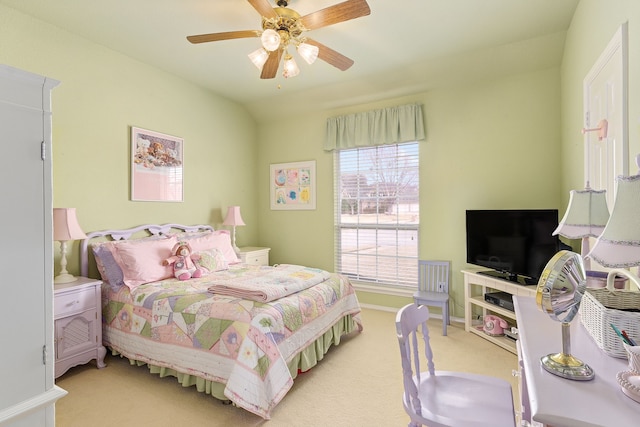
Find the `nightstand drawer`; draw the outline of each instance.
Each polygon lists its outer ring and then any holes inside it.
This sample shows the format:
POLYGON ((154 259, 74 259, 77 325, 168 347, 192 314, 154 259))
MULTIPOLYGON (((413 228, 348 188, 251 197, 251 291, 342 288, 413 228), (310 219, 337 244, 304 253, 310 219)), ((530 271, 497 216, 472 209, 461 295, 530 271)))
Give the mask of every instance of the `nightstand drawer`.
POLYGON ((268 253, 264 252, 266 253, 254 254, 247 254, 245 263, 252 265, 268 265, 268 253))
POLYGON ((260 247, 244 247, 240 249, 239 256, 242 262, 251 265, 256 265, 265 266, 269 265, 269 254, 270 248, 260 247))
POLYGON ((96 307, 95 288, 93 287, 77 290, 67 293, 62 293, 55 296, 54 307, 55 318, 63 317, 69 314, 82 312, 96 307))

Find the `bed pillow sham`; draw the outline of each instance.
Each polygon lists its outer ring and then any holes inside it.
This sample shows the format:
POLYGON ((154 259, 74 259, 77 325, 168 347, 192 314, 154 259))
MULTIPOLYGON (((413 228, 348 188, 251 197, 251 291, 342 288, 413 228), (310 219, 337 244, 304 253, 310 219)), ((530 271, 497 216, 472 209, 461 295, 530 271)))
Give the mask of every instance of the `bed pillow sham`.
POLYGON ((107 283, 115 290, 124 285, 124 276, 119 264, 116 261, 113 254, 117 246, 126 242, 142 242, 154 240, 166 239, 170 237, 165 235, 154 235, 132 240, 122 240, 98 242, 91 245, 98 271, 101 277, 103 282, 107 283))
POLYGON ((123 271, 123 282, 131 289, 145 283, 153 282, 173 277, 173 266, 169 265, 165 266, 161 262, 172 255, 172 250, 178 240, 174 237, 169 237, 171 238, 139 242, 135 240, 125 241, 115 247, 115 251, 112 252, 115 260, 123 271))

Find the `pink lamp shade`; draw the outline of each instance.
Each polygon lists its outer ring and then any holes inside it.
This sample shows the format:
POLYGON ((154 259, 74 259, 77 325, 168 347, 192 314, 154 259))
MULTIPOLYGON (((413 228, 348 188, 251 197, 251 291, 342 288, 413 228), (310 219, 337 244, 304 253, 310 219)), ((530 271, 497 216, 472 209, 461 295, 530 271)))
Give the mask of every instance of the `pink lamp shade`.
POLYGON ((67 252, 67 241, 82 239, 87 237, 81 228, 77 220, 75 208, 53 208, 53 237, 55 241, 61 241, 61 258, 60 262, 61 268, 60 274, 54 278, 54 283, 59 284, 68 283, 77 280, 73 275, 69 274, 66 268, 67 264, 66 256, 67 252))
POLYGON ((241 216, 240 210, 240 206, 229 206, 228 209, 227 214, 223 222, 223 225, 242 226, 246 225, 243 220, 241 216))
POLYGON ((53 237, 55 241, 68 241, 82 239, 87 237, 79 225, 76 215, 76 208, 53 208, 53 237))
POLYGON ((236 244, 236 226, 244 226, 245 224, 241 216, 240 210, 240 206, 228 206, 227 214, 222 224, 232 226, 233 230, 232 241, 232 245, 236 253, 240 253, 240 250, 236 244))
POLYGON ((640 174, 632 176, 618 176, 617 181, 617 192, 611 216, 604 230, 587 256, 606 267, 617 268, 640 266, 640 174))

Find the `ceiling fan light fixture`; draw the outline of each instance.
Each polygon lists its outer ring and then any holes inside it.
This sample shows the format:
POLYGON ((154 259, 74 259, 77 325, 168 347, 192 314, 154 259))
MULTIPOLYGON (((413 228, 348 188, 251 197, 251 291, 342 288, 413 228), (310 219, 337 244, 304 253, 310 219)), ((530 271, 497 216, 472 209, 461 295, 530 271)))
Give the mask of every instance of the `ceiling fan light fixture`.
POLYGON ((284 56, 283 71, 283 77, 285 78, 294 77, 298 75, 300 71, 298 66, 293 57, 288 53, 284 56))
POLYGON ((268 51, 275 51, 280 47, 281 39, 280 35, 276 31, 272 29, 267 29, 263 31, 261 37, 261 41, 264 48, 268 51))
POLYGON ((297 45, 297 50, 300 56, 309 64, 313 64, 318 57, 319 49, 317 46, 312 45, 305 43, 301 43, 297 45))
POLYGON ((248 54, 248 56, 252 63, 261 71, 263 67, 267 60, 269 56, 268 52, 263 48, 260 48, 248 54))

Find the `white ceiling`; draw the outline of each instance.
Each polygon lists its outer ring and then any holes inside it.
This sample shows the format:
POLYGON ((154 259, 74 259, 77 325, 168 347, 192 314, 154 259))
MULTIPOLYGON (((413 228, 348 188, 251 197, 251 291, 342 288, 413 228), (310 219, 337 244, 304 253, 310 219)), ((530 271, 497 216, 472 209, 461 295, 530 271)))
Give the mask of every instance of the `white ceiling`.
MULTIPOLYGON (((275 79, 261 80, 258 72, 246 55, 260 46, 257 38, 229 40, 193 45, 186 40, 187 35, 239 30, 261 29, 259 13, 245 0, 0 0, 0 3, 184 78, 244 105, 258 121, 294 112, 302 112, 317 108, 332 108, 406 95, 448 83, 559 65, 566 33, 579 0, 367 0, 371 9, 370 15, 308 32, 312 38, 356 61, 349 70, 341 71, 320 60, 310 66, 298 59, 301 72, 297 77, 284 79, 279 72, 275 79)), ((304 15, 340 2, 336 0, 289 0, 289 7, 304 15)))

